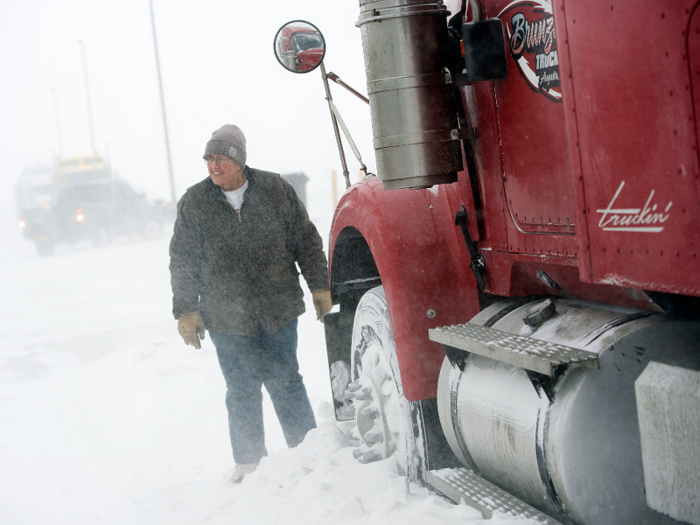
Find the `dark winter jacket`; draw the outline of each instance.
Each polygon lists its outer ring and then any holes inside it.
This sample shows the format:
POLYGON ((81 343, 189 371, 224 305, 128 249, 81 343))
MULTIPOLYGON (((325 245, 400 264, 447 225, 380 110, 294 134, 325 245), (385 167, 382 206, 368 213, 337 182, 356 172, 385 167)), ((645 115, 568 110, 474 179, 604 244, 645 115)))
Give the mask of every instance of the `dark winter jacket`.
POLYGON ((311 291, 329 288, 328 269, 321 238, 292 186, 277 174, 246 168, 245 174, 249 184, 244 196, 239 216, 227 201, 221 189, 208 178, 188 189, 178 204, 177 218, 170 246, 170 266, 173 295, 173 313, 176 318, 185 313, 199 311, 207 328, 220 332, 248 336, 257 335, 259 322, 270 334, 306 311, 296 262, 311 291))

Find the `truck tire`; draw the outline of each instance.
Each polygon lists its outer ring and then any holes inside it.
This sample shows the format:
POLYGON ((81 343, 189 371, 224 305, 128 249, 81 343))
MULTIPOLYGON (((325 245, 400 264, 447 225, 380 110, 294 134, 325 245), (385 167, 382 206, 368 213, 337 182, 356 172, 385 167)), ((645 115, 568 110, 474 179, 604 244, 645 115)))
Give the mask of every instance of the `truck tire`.
POLYGON ((46 240, 35 240, 35 244, 38 254, 45 257, 50 256, 54 253, 55 247, 54 241, 46 240))
POLYGON ((356 425, 351 435, 361 443, 353 455, 362 463, 374 462, 394 456, 399 473, 406 476, 412 481, 422 481, 425 461, 423 418, 420 403, 409 401, 404 397, 392 327, 384 290, 382 286, 370 290, 363 295, 356 310, 352 333, 351 383, 348 388, 348 395, 352 400, 351 405, 354 409, 356 425))

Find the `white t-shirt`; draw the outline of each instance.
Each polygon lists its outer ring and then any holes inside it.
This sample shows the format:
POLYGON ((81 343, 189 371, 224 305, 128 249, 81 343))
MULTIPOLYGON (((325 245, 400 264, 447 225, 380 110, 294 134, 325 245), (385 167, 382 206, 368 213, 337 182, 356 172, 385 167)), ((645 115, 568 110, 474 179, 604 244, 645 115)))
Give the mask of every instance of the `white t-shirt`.
POLYGON ((248 182, 247 179, 243 186, 237 190, 231 191, 224 191, 226 199, 230 204, 236 211, 240 219, 240 209, 242 205, 243 199, 244 194, 248 186, 248 182))

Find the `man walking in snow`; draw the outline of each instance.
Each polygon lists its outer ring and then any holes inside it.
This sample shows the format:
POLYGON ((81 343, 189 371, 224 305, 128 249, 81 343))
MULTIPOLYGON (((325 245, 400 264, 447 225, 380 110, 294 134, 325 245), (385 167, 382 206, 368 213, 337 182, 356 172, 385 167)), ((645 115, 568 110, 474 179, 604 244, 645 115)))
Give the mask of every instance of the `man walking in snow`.
POLYGON ((291 185, 279 175, 246 167, 246 140, 238 126, 226 125, 213 133, 205 148, 204 158, 210 176, 188 189, 178 204, 177 217, 170 246, 170 266, 173 295, 173 313, 178 322, 178 329, 186 344, 199 348, 207 328, 215 346, 227 387, 226 399, 231 443, 236 467, 231 481, 237 483, 255 469, 265 454, 261 388, 263 384, 270 395, 288 446, 295 447, 316 424, 297 361, 297 319, 305 310, 297 263, 312 293, 317 318, 322 321, 331 308, 327 263, 320 236, 291 185))

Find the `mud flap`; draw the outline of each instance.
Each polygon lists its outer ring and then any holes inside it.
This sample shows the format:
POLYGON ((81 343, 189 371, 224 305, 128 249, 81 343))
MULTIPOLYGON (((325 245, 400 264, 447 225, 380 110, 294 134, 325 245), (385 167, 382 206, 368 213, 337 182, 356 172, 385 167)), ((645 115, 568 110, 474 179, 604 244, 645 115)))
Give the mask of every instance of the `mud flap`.
POLYGON ((342 312, 327 313, 324 319, 324 325, 329 371, 336 417, 338 421, 352 420, 353 416, 347 409, 347 401, 345 392, 350 380, 352 330, 354 315, 343 314, 342 312))

